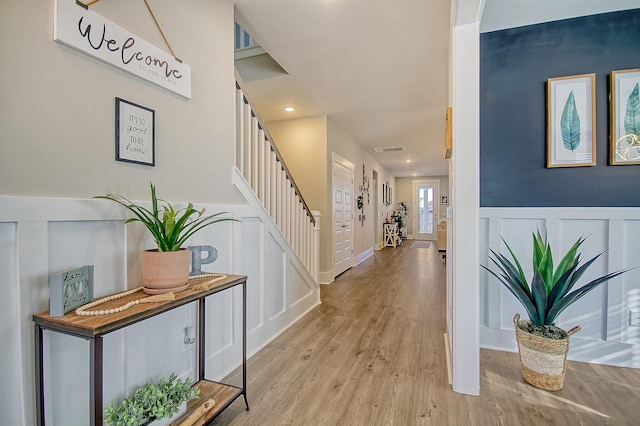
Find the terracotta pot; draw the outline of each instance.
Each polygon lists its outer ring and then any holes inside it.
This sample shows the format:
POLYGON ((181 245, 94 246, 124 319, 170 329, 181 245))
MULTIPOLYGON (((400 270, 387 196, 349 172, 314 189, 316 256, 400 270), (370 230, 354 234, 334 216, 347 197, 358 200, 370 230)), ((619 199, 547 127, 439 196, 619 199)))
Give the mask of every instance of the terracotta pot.
POLYGON ((159 294, 171 292, 175 293, 185 290, 188 286, 190 259, 190 251, 184 248, 177 251, 169 252, 162 252, 157 249, 147 250, 143 251, 143 290, 149 294, 159 294))

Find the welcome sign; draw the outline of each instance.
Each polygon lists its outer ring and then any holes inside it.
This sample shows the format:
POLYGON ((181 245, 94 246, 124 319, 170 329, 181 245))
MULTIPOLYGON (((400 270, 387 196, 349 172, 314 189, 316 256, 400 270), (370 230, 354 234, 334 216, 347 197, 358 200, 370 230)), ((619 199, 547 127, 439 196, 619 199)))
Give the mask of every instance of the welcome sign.
POLYGON ((188 98, 191 99, 191 67, 137 36, 93 11, 75 0, 55 0, 54 40, 76 49, 82 52, 188 98))

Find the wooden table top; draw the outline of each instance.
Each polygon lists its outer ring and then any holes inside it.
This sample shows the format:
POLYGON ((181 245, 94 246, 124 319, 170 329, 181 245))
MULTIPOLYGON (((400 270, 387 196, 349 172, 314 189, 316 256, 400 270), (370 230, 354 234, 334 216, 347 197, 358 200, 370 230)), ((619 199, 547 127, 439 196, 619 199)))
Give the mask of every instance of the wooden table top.
MULTIPOLYGON (((216 293, 245 282, 247 276, 226 274, 226 278, 211 284, 208 289, 199 289, 195 287, 208 281, 215 277, 194 278, 189 280, 189 287, 185 290, 175 294, 175 300, 152 303, 143 303, 135 305, 124 311, 100 316, 81 316, 72 311, 62 316, 52 317, 48 311, 33 315, 33 321, 43 328, 90 339, 98 337, 143 320, 216 293)), ((103 303, 89 310, 102 310, 116 308, 138 299, 150 297, 142 291, 130 295, 103 303)))

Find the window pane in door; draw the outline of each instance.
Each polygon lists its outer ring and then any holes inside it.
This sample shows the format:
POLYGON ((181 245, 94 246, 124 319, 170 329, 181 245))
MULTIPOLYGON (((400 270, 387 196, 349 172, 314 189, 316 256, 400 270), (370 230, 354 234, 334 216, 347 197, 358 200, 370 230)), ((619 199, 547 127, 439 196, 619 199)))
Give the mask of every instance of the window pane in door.
POLYGON ((434 221, 433 212, 433 187, 428 186, 419 188, 419 232, 422 233, 432 234, 433 232, 434 221))

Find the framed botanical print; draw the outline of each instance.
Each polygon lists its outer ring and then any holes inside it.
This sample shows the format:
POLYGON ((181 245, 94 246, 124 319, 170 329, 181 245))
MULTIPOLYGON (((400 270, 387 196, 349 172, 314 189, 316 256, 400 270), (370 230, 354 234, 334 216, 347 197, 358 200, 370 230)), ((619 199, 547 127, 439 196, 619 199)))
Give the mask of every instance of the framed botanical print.
POLYGON ((640 69, 631 69, 627 70, 612 71, 611 75, 610 112, 610 144, 609 157, 611 165, 640 164, 640 144, 639 140, 640 132, 640 69))
POLYGON ((596 165, 595 77, 595 73, 547 79, 547 167, 561 167, 592 166, 596 165))

